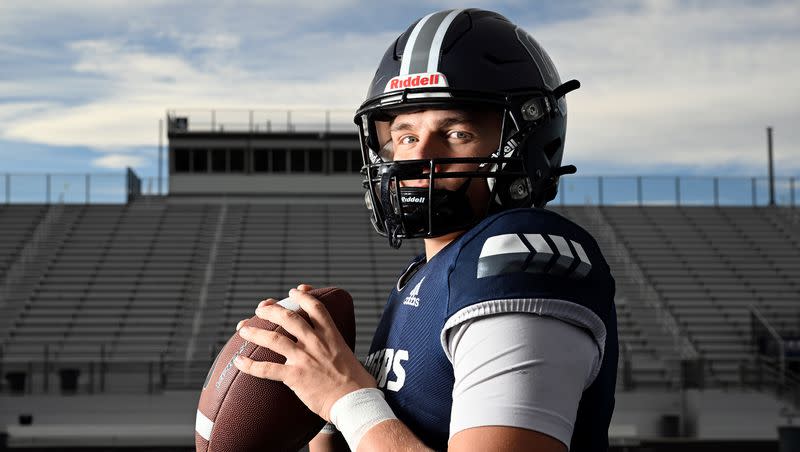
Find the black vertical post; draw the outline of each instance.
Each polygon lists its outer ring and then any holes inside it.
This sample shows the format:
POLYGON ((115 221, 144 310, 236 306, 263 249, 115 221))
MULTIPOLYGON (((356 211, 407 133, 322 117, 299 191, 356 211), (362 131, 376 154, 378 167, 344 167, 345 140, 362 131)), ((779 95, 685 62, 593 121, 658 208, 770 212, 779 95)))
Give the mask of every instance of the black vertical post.
POLYGON ((28 394, 32 394, 33 392, 33 372, 34 368, 33 363, 34 362, 30 361, 27 366, 27 374, 30 378, 30 382, 31 383, 26 386, 28 394))
POLYGON ((325 131, 326 133, 330 133, 330 112, 331 111, 327 110, 325 112, 325 131))
POLYGON ((642 176, 637 176, 637 197, 638 205, 641 207, 643 203, 643 197, 642 180, 642 176))
POLYGON ((603 178, 602 176, 598 176, 598 204, 601 206, 605 205, 604 204, 603 182, 603 178))
POLYGON ((153 376, 154 370, 153 372, 154 362, 149 360, 148 365, 148 394, 153 394, 153 376))
POLYGON ((105 356, 105 344, 100 345, 100 354, 99 377, 99 390, 101 393, 105 393, 105 373, 106 369, 105 356))
POLYGON ((773 151, 772 127, 767 127, 767 136, 768 158, 769 189, 769 206, 775 206, 774 174, 773 151))
POLYGON ((43 365, 44 369, 43 374, 43 392, 48 394, 49 390, 49 345, 44 345, 44 356, 43 365))
POLYGON ((163 391, 166 385, 167 379, 166 371, 165 354, 163 351, 160 355, 159 364, 159 383, 158 390, 163 391))
POLYGON ((163 118, 159 119, 158 152, 158 191, 159 195, 162 195, 162 178, 163 156, 163 118))
POLYGON ((88 364, 89 378, 89 386, 88 391, 89 395, 94 393, 95 381, 95 362, 91 360, 88 364))

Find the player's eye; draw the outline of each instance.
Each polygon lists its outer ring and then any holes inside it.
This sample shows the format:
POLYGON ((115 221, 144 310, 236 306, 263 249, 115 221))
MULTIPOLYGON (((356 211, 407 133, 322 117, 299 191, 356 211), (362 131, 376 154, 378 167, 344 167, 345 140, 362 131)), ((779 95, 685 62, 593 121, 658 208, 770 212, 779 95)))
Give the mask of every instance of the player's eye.
POLYGON ((399 144, 405 144, 405 145, 417 143, 419 141, 418 138, 412 135, 404 135, 399 138, 398 141, 399 144))
POLYGON ((467 132, 458 130, 454 131, 449 132, 448 136, 451 138, 459 140, 467 140, 471 138, 471 134, 467 132))

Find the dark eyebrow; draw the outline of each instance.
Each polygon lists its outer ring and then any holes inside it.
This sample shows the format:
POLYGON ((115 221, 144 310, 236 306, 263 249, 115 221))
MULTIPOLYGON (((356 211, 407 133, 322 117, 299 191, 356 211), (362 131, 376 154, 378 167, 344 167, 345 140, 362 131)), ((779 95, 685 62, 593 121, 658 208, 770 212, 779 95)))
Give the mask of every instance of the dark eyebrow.
MULTIPOLYGON (((451 113, 453 114, 442 119, 437 123, 437 127, 442 128, 446 128, 454 125, 461 124, 471 121, 468 115, 461 113, 451 113)), ((405 131, 413 128, 413 124, 406 122, 395 123, 393 118, 390 122, 390 132, 405 131)))

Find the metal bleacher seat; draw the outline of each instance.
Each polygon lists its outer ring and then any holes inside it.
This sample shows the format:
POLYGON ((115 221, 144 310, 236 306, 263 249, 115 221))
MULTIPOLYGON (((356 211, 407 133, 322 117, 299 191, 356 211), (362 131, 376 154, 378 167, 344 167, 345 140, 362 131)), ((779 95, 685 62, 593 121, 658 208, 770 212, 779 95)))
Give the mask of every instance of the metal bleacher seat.
POLYGON ((710 360, 714 377, 720 382, 731 382, 738 378, 738 363, 750 355, 748 306, 754 303, 772 315, 797 315, 800 310, 800 276, 794 269, 800 267, 800 250, 796 237, 776 219, 775 208, 657 207, 623 208, 604 208, 615 231, 630 248, 649 279, 704 357, 710 360))

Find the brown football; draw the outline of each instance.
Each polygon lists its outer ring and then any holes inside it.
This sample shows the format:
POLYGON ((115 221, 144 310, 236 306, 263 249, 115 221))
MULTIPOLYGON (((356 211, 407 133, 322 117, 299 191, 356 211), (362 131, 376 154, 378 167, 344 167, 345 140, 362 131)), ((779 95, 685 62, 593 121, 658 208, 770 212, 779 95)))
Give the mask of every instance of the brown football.
MULTIPOLYGON (((325 422, 306 407, 287 386, 280 382, 259 378, 240 372, 232 362, 240 354, 255 360, 285 363, 285 358, 269 349, 255 345, 241 338, 238 333, 234 333, 217 356, 207 376, 201 393, 196 416, 195 438, 197 451, 208 452, 243 451, 255 450, 296 451, 300 449, 317 434, 325 422)), ((355 345, 355 322, 352 298, 348 292, 338 288, 332 287, 313 290, 309 292, 325 305, 343 337, 352 350, 355 345)), ((280 332, 294 340, 281 326, 254 316, 243 324, 280 332)), ((279 304, 296 311, 308 321, 307 314, 288 299, 284 299, 279 304)))

